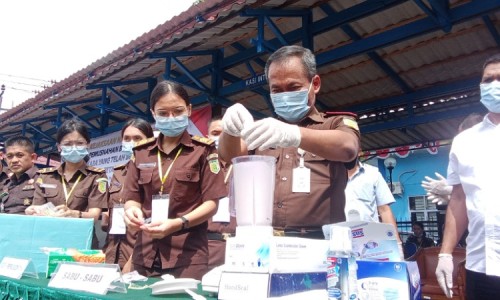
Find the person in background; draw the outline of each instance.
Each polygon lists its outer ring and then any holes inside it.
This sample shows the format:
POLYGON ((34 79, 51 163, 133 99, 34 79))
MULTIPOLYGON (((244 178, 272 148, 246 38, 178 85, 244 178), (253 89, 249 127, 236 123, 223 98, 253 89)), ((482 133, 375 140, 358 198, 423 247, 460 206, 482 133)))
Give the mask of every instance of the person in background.
POLYGON ((5 155, 4 151, 5 151, 4 145, 3 143, 0 147, 0 191, 3 191, 3 188, 5 184, 5 182, 12 174, 8 169, 6 165, 5 159, 5 155))
MULTIPOLYGON (((208 246, 209 254, 208 269, 210 270, 218 266, 223 265, 225 261, 226 238, 235 236, 236 224, 236 217, 230 216, 229 207, 229 197, 225 197, 219 200, 219 204, 217 212, 208 222, 208 230, 207 234, 208 238, 208 246)), ((214 141, 216 148, 218 148, 218 139, 223 130, 221 118, 215 118, 210 121, 208 128, 208 137, 214 141)), ((224 182, 229 188, 232 168, 230 164, 220 160, 221 166, 224 173, 224 182)))
POLYGON ((108 233, 103 249, 106 259, 106 263, 113 264, 118 264, 124 273, 130 272, 132 252, 136 241, 137 232, 131 229, 127 230, 124 221, 124 201, 122 197, 123 188, 127 171, 128 162, 132 157, 133 151, 133 147, 138 143, 149 138, 154 138, 153 130, 148 121, 138 118, 128 120, 121 131, 122 143, 121 153, 128 159, 126 163, 114 167, 114 171, 109 186, 109 190, 108 211, 102 213, 102 221, 101 225, 103 230, 108 233))
MULTIPOLYGON (((57 217, 86 218, 94 219, 94 223, 99 218, 102 209, 106 209, 108 196, 107 179, 104 169, 87 165, 84 159, 88 154, 88 147, 90 143, 90 136, 87 129, 83 123, 76 119, 65 120, 58 130, 56 135, 57 147, 64 162, 58 168, 47 168, 39 170, 39 176, 35 184, 33 205, 26 209, 26 214, 33 215, 42 215, 40 206, 50 202, 55 206, 55 210, 51 215, 57 217)), ((98 241, 94 231, 92 248, 97 249, 98 241)))
POLYGON ((226 196, 227 192, 224 182, 224 176, 219 163, 217 151, 212 140, 202 137, 190 136, 187 130, 191 108, 187 91, 180 84, 169 81, 162 81, 152 90, 150 102, 151 111, 156 121, 155 128, 160 131, 158 138, 151 138, 139 143, 134 149, 135 160, 129 163, 122 196, 125 201, 125 222, 130 229, 139 231, 132 258, 133 269, 146 276, 159 276, 163 274, 170 274, 176 277, 183 277, 200 279, 208 270, 207 220, 216 213, 218 200, 226 196))
POLYGON ((390 224, 394 226, 398 243, 399 252, 401 259, 405 259, 401 240, 399 236, 396 222, 390 206, 395 200, 389 187, 377 168, 367 164, 361 163, 358 158, 353 168, 348 170, 348 181, 345 192, 346 198, 345 213, 347 217, 347 221, 362 220, 362 221, 379 222, 379 217, 383 223, 390 224), (353 215, 360 216, 355 218, 353 215))
POLYGON ((294 236, 323 239, 322 225, 345 221, 344 207, 345 203, 345 189, 347 182, 347 172, 345 164, 355 160, 359 147, 359 130, 355 118, 349 115, 339 115, 331 116, 319 112, 315 107, 316 99, 321 87, 321 79, 317 73, 315 57, 310 50, 300 46, 286 46, 279 49, 270 56, 265 67, 265 72, 269 85, 272 104, 279 119, 267 118, 254 122, 252 115, 242 104, 234 104, 226 110, 223 119, 224 131, 220 138, 219 152, 223 160, 228 161, 235 157, 249 154, 249 150, 256 154, 276 157, 276 179, 273 212, 273 225, 276 235, 294 236))
POLYGON ((412 243, 417 246, 416 247, 418 251, 419 248, 435 247, 435 241, 430 238, 426 237, 426 233, 424 229, 424 226, 422 222, 417 221, 412 224, 412 228, 413 234, 412 234, 407 238, 406 243, 412 243))
MULTIPOLYGON (((426 190, 428 199, 437 204, 438 205, 446 205, 448 204, 452 189, 452 186, 448 185, 445 177, 437 172, 435 174, 437 179, 434 179, 426 175, 424 180, 421 185, 426 190)), ((458 134, 465 130, 483 121, 484 116, 476 113, 472 113, 465 118, 461 123, 458 128, 458 134)))
POLYGON ((34 144, 29 138, 22 136, 18 136, 7 139, 5 143, 5 147, 6 151, 5 155, 9 169, 13 174, 5 179, 1 195, 0 212, 14 214, 25 214, 26 208, 32 205, 35 187, 34 183, 38 176, 37 173, 38 169, 35 165, 37 156, 34 150, 34 144))
POLYGON ((500 294, 500 212, 498 204, 498 196, 500 192, 500 186, 494 172, 500 168, 500 162, 491 156, 500 145, 498 125, 500 121, 500 54, 496 54, 486 60, 480 85, 481 103, 489 110, 482 122, 462 132, 455 137, 450 150, 447 181, 453 187, 446 213, 445 229, 436 274, 439 284, 448 298, 453 296, 451 290, 453 283, 452 275, 454 266, 452 253, 459 239, 468 227, 466 254, 466 298, 470 300, 479 299, 483 300, 498 299, 500 294))

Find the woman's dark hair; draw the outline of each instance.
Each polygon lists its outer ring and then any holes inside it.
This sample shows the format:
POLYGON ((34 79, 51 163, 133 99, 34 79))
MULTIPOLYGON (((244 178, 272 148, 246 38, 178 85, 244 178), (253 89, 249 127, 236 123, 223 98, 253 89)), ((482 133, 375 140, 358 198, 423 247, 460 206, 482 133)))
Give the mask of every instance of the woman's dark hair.
POLYGON ((56 136, 56 140, 59 144, 66 135, 76 131, 77 132, 88 142, 86 143, 90 143, 90 136, 86 126, 85 127, 84 123, 75 118, 67 120, 58 128, 58 130, 56 136))
POLYGON ((148 122, 143 119, 139 118, 135 118, 128 120, 124 126, 121 131, 121 137, 123 138, 124 133, 125 131, 128 127, 132 127, 136 128, 140 131, 148 138, 150 138, 154 136, 153 130, 151 126, 148 122))
POLYGON ((169 81, 161 81, 156 85, 151 94, 150 101, 150 106, 153 111, 156 104, 160 98, 170 93, 176 94, 184 100, 187 106, 189 106, 190 102, 187 91, 185 89, 181 84, 175 82, 169 81))

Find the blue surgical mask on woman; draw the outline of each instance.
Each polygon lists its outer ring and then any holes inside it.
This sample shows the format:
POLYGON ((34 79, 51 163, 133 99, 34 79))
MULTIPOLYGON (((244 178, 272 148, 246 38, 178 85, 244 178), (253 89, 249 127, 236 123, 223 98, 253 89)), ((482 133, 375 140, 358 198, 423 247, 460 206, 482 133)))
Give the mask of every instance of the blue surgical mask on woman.
POLYGON ((312 80, 308 90, 295 91, 291 92, 286 92, 271 94, 270 95, 276 114, 285 120, 292 123, 296 122, 300 120, 305 117, 310 109, 310 106, 308 106, 308 95, 312 85, 312 80))
POLYGON ((77 163, 81 161, 89 154, 88 150, 86 146, 61 146, 61 156, 65 161, 73 163, 77 163))
POLYGON ((181 115, 176 117, 170 117, 156 116, 155 119, 156 120, 155 127, 157 129, 165 136, 170 137, 174 137, 178 136, 184 132, 188 126, 189 121, 187 115, 181 115))
POLYGON ((480 84, 481 98, 481 103, 491 112, 496 113, 500 113, 500 81, 495 80, 489 83, 484 83, 480 84))
POLYGON ((135 142, 133 141, 127 142, 123 141, 121 151, 125 156, 127 160, 130 159, 133 153, 133 147, 135 146, 135 142))

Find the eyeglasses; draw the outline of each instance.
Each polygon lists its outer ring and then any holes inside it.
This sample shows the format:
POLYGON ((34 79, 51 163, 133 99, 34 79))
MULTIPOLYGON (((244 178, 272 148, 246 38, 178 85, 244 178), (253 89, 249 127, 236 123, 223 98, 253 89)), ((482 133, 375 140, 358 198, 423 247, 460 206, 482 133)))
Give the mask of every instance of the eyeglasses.
POLYGON ((86 141, 64 141, 60 143, 60 146, 67 147, 76 146, 80 146, 80 147, 88 145, 86 141))

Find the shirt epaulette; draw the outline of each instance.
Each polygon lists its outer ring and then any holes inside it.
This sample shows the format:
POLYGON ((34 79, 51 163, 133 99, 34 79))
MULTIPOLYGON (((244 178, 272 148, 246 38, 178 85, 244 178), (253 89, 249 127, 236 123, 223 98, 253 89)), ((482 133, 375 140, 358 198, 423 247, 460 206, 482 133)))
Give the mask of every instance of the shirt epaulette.
POLYGON ((157 140, 156 139, 155 137, 150 137, 152 138, 148 138, 137 143, 133 148, 135 149, 143 145, 145 145, 153 142, 157 140))
POLYGON ((333 112, 325 112, 325 114, 327 117, 334 116, 348 116, 352 117, 356 119, 358 118, 357 114, 352 112, 335 112, 331 111, 333 112))
POLYGON ((56 170, 56 168, 50 167, 51 168, 47 168, 39 169, 37 172, 37 173, 42 174, 46 173, 50 173, 56 170))
POLYGON ((87 164, 86 168, 87 170, 99 173, 101 173, 105 172, 105 169, 92 166, 88 166, 87 164))
POLYGON ((214 140, 213 140, 209 138, 198 136, 192 136, 192 140, 193 140, 202 144, 206 145, 210 145, 214 144, 214 140))

